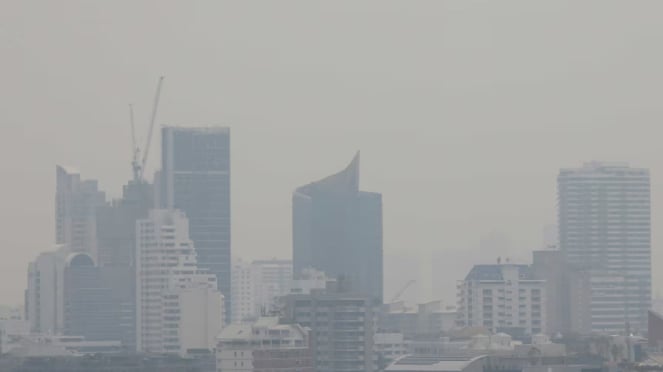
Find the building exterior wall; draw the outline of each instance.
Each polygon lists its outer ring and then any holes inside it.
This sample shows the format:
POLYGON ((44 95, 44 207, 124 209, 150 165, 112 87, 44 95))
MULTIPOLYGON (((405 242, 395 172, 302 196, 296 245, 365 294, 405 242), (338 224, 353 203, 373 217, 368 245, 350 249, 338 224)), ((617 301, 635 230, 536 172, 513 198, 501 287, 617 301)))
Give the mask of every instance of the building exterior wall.
POLYGON ((331 278, 342 277, 351 282, 356 290, 370 295, 382 301, 383 293, 382 220, 382 200, 380 194, 359 191, 359 159, 358 154, 350 165, 343 171, 319 181, 297 188, 293 194, 293 260, 295 277, 299 276, 304 269, 311 268, 322 271, 331 278))
POLYGON ((590 307, 592 332, 625 332, 628 323, 633 331, 646 331, 647 312, 651 305, 651 234, 650 179, 648 169, 633 168, 623 163, 601 163, 595 162, 586 164, 580 168, 561 169, 558 178, 559 234, 561 249, 570 264, 590 271, 592 276, 590 280, 592 296, 590 307), (612 281, 607 278, 616 275, 623 279, 612 281))
POLYGON ((476 265, 464 280, 458 283, 459 313, 459 322, 461 327, 485 327, 490 329, 494 332, 504 332, 511 333, 521 331, 525 334, 546 333, 546 294, 545 281, 533 279, 527 265, 499 264, 497 265, 476 265))
POLYGON ((119 321, 116 306, 111 295, 111 290, 104 282, 99 268, 87 253, 73 253, 68 257, 64 271, 64 324, 63 335, 81 336, 90 341, 121 341, 122 328, 118 326, 119 321))
POLYGON ((308 295, 290 295, 285 298, 285 316, 288 321, 294 322, 311 329, 314 335, 313 342, 313 350, 316 372, 334 372, 339 371, 358 372, 377 371, 379 367, 374 338, 376 334, 378 303, 372 296, 353 294, 340 289, 332 290, 328 288, 325 292, 314 292, 308 295))
POLYGON ((208 270, 216 275, 219 289, 225 298, 228 320, 231 314, 231 264, 230 185, 230 133, 228 128, 213 127, 199 128, 164 127, 162 131, 162 162, 161 187, 162 207, 182 210, 189 219, 189 234, 194 243, 200 267, 208 270))
POLYGON ((62 331, 64 324, 64 311, 63 296, 62 292, 64 287, 64 266, 68 248, 60 246, 55 251, 42 253, 28 266, 28 287, 26 293, 26 300, 27 316, 30 326, 32 332, 51 334, 56 334, 62 331))
POLYGON ((176 210, 151 210, 149 219, 137 221, 136 279, 137 329, 137 350, 144 352, 165 352, 176 353, 204 343, 197 340, 182 328, 190 321, 196 332, 200 332, 204 335, 219 329, 222 325, 216 316, 224 311, 218 300, 223 296, 217 291, 216 275, 198 268, 193 244, 189 237, 188 221, 183 212, 176 210), (201 317, 192 307, 201 306, 207 315, 201 317), (185 303, 185 299, 191 299, 193 303, 185 303), (202 327, 200 321, 206 322, 202 327), (220 307, 213 309, 214 304, 220 307))
POLYGON ((233 306, 233 322, 255 319, 276 310, 277 298, 289 294, 292 283, 292 260, 258 260, 250 263, 238 260, 233 265, 232 278, 233 306))
POLYGON ((217 348, 217 372, 223 372, 313 372, 314 368, 309 331, 297 324, 279 324, 278 318, 260 318, 252 323, 238 324, 233 324, 225 328, 219 336, 217 348))
POLYGON ((60 166, 56 166, 56 175, 55 211, 56 233, 56 244, 68 246, 70 252, 83 252, 90 253, 95 259, 97 255, 96 244, 96 225, 95 216, 97 207, 105 205, 105 194, 98 190, 97 180, 81 180, 79 172, 60 166))

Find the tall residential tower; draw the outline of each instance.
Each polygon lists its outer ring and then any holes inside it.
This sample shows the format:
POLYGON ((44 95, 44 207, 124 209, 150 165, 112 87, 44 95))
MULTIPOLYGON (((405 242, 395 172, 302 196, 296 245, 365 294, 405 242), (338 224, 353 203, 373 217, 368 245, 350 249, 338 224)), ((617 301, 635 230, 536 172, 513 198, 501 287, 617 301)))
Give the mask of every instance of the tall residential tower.
POLYGON ((178 209, 184 212, 189 222, 189 236, 193 241, 199 266, 216 275, 219 289, 224 296, 226 302, 227 316, 231 314, 231 233, 230 210, 230 133, 228 128, 216 127, 195 128, 173 127, 163 127, 162 132, 162 167, 159 193, 163 208, 178 209))
POLYGON ((633 332, 646 331, 647 313, 651 303, 651 241, 650 178, 648 169, 634 168, 622 163, 607 163, 591 162, 580 168, 561 169, 558 178, 558 214, 560 247, 569 264, 588 273, 590 294, 588 300, 591 332, 623 332, 630 328, 633 332))
POLYGON ((359 153, 357 155, 345 170, 316 182, 297 188, 293 195, 293 256, 294 274, 297 278, 305 269, 310 268, 323 271, 329 277, 345 277, 355 290, 373 297, 381 301, 383 294, 382 210, 382 194, 359 191, 359 153))

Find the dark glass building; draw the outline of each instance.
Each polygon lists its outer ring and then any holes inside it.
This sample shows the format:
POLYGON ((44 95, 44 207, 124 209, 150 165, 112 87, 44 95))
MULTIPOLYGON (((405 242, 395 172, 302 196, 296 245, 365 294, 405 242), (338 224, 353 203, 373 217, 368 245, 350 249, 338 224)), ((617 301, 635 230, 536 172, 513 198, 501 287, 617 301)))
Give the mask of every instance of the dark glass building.
POLYGON ((359 191, 359 155, 358 153, 348 167, 339 173, 296 189, 293 195, 293 256, 294 274, 296 278, 305 268, 312 268, 323 271, 330 277, 342 277, 349 281, 354 290, 372 296, 382 302, 383 294, 382 210, 381 194, 359 191))
POLYGON ((162 207, 183 210, 189 221, 189 235, 194 243, 199 267, 207 269, 217 276, 218 288, 225 297, 226 318, 231 319, 231 251, 230 196, 230 135, 229 128, 217 127, 192 128, 176 127, 163 127, 162 132, 162 167, 160 183, 160 196, 162 207))
POLYGON ((120 327, 118 327, 117 308, 118 304, 114 302, 111 295, 112 291, 104 282, 99 267, 95 265, 91 257, 85 253, 73 253, 67 260, 64 270, 64 335, 81 336, 90 341, 120 341, 122 336, 120 327))

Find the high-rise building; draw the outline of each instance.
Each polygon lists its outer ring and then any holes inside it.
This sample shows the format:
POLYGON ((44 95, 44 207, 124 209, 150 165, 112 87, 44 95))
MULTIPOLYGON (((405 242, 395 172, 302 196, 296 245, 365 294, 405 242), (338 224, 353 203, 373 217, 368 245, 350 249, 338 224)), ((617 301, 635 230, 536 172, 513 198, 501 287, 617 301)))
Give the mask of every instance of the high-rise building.
POLYGON ((238 260, 233 264, 232 277, 233 314, 232 318, 233 322, 248 320, 253 320, 270 313, 276 310, 277 298, 289 294, 292 281, 292 261, 286 260, 274 259, 270 260, 257 260, 250 263, 238 260))
POLYGON ((118 320, 119 311, 114 307, 121 305, 114 302, 111 294, 111 290, 104 282, 100 269, 94 262, 91 256, 86 253, 72 253, 67 258, 64 270, 64 287, 63 291, 64 315, 64 322, 63 335, 81 336, 90 341, 121 341, 122 333, 122 328, 118 326, 118 320))
POLYGON ((343 280, 335 282, 329 282, 325 290, 315 290, 308 294, 291 294, 283 298, 283 309, 284 319, 288 322, 296 323, 311 329, 313 336, 313 350, 315 370, 319 372, 335 372, 339 371, 356 372, 371 372, 379 370, 378 355, 375 343, 375 338, 379 308, 379 303, 377 299, 369 295, 353 292, 343 280))
POLYGON ((650 179, 648 169, 633 168, 624 163, 611 163, 591 162, 579 168, 561 169, 558 178, 558 218, 560 247, 568 263, 588 273, 590 290, 589 307, 591 331, 612 333, 623 332, 627 330, 644 332, 647 328, 647 312, 651 304, 651 234, 650 179))
POLYGON ((505 332, 515 337, 519 337, 546 332, 546 281, 535 279, 528 265, 507 264, 475 265, 468 274, 464 280, 458 283, 458 303, 459 327, 485 327, 495 332, 505 332))
POLYGON ((215 345, 214 339, 223 325, 223 296, 217 291, 216 276, 203 269, 198 268, 193 244, 189 237, 188 221, 183 212, 176 210, 151 210, 148 218, 137 222, 136 248, 136 260, 137 350, 141 352, 154 352, 185 353, 190 349, 213 349, 215 345))
POLYGON ((153 189, 150 183, 133 180, 123 187, 123 197, 97 209, 96 214, 96 229, 98 258, 97 262, 105 285, 111 290, 110 294, 117 321, 116 328, 121 331, 120 341, 127 350, 136 350, 136 314, 136 282, 135 278, 136 270, 134 263, 136 254, 136 220, 148 218, 148 211, 154 207, 153 189))
POLYGON ((299 276, 307 267, 323 271, 328 277, 343 277, 352 283, 353 288, 382 301, 383 293, 382 209, 382 194, 359 191, 359 153, 357 155, 345 170, 316 182, 297 188, 293 195, 293 260, 295 277, 299 276))
POLYGON ((57 334, 63 331, 64 317, 63 291, 64 287, 64 271, 65 263, 68 252, 65 246, 57 246, 55 250, 42 253, 28 265, 28 286, 25 296, 26 313, 31 332, 38 333, 57 334))
POLYGON ((67 246, 70 252, 84 252, 89 253, 95 258, 97 254, 96 247, 96 224, 95 220, 96 208, 105 204, 105 194, 98 190, 97 180, 82 180, 79 171, 57 165, 56 173, 55 217, 56 227, 56 244, 67 246))
POLYGON ((159 193, 162 207, 170 209, 179 209, 185 213, 189 221, 189 236, 193 240, 199 265, 217 276, 219 289, 225 297, 227 313, 226 317, 231 315, 231 264, 230 175, 230 133, 228 128, 215 127, 199 128, 164 127, 162 131, 162 167, 159 193))
POLYGON ((217 354, 217 372, 261 372, 272 371, 295 372, 314 372, 314 368, 311 349, 310 330, 297 324, 281 324, 277 317, 262 317, 251 323, 233 324, 223 329, 218 339, 217 354))

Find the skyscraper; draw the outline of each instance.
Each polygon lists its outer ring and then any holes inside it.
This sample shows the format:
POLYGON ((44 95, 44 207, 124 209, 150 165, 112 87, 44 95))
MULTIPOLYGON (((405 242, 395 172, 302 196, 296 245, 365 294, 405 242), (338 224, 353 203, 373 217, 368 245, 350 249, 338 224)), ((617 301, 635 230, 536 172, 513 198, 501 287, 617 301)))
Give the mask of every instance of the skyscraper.
POLYGON ((344 276, 356 290, 382 301, 383 293, 382 209, 381 194, 359 191, 359 155, 358 153, 345 170, 316 182, 297 188, 293 195, 293 255, 294 275, 299 276, 307 267, 323 271, 330 277, 344 276))
POLYGON ((180 210, 151 210, 148 218, 137 221, 136 248, 136 258, 137 350, 143 352, 165 352, 182 353, 189 349, 214 348, 215 339, 223 324, 223 297, 217 289, 216 276, 197 266, 195 250, 189 236, 188 220, 180 210))
POLYGON ((629 326, 632 331, 646 331, 647 312, 651 303, 651 257, 650 182, 648 169, 633 168, 623 163, 609 163, 591 162, 580 168, 561 169, 558 177, 559 235, 561 249, 570 264, 588 273, 590 292, 589 307, 591 330, 595 332, 624 332, 629 326))
POLYGON ((214 127, 198 128, 164 127, 162 131, 162 168, 159 193, 162 207, 171 209, 175 208, 184 212, 189 221, 189 235, 194 244, 199 266, 208 270, 216 275, 219 289, 225 297, 226 316, 229 317, 231 312, 231 238, 230 205, 230 133, 228 128, 214 127))
POLYGON ((96 258, 96 225, 95 218, 96 208, 105 204, 105 194, 98 190, 97 180, 82 180, 78 171, 60 166, 56 166, 56 184, 55 207, 56 233, 56 244, 67 246, 70 252, 84 252, 89 253, 96 258))

